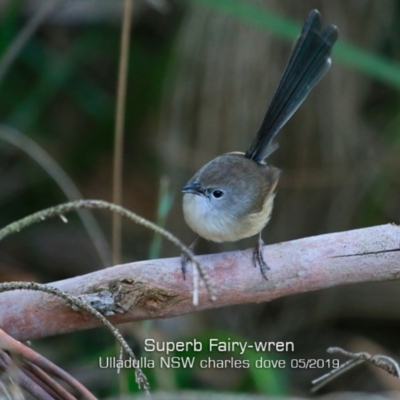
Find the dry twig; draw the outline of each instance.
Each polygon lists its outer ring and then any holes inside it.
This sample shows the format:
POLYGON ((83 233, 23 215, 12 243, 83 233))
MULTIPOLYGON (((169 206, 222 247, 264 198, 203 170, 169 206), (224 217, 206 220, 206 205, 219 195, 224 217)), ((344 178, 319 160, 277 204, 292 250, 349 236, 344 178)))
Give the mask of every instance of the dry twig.
POLYGON ((400 370, 399 365, 393 358, 383 355, 372 355, 366 352, 354 353, 350 352, 338 347, 330 347, 326 352, 333 354, 341 354, 348 357, 350 359, 328 373, 312 381, 313 387, 311 392, 315 392, 325 385, 356 366, 366 362, 384 370, 390 374, 400 379, 400 370))

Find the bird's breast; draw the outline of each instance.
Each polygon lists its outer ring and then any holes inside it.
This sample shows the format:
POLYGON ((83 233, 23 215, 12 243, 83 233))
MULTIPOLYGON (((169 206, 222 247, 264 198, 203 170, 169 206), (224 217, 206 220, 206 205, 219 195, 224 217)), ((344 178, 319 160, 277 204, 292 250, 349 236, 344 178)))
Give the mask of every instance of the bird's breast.
POLYGON ((268 222, 270 218, 273 206, 274 193, 266 199, 262 208, 259 212, 247 214, 239 217, 232 214, 229 210, 229 205, 224 209, 216 209, 206 196, 188 193, 183 196, 183 211, 185 220, 189 227, 200 236, 208 240, 215 242, 232 242, 256 235, 263 229, 268 222))

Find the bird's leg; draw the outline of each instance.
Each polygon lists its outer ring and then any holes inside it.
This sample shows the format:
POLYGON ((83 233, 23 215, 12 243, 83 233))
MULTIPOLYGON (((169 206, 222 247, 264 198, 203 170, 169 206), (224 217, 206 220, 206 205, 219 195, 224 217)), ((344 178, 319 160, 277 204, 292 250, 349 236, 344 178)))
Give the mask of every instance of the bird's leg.
MULTIPOLYGON (((186 278, 186 269, 188 263, 190 259, 189 258, 187 255, 182 253, 181 256, 181 267, 184 281, 186 278)), ((189 247, 189 249, 193 252, 194 249, 196 245, 200 239, 200 236, 197 236, 195 240, 193 242, 189 247)))
POLYGON ((262 274, 265 279, 268 280, 267 274, 267 270, 269 270, 270 269, 264 259, 263 254, 263 247, 265 244, 261 236, 261 232, 260 231, 253 253, 253 263, 255 267, 259 266, 262 274))

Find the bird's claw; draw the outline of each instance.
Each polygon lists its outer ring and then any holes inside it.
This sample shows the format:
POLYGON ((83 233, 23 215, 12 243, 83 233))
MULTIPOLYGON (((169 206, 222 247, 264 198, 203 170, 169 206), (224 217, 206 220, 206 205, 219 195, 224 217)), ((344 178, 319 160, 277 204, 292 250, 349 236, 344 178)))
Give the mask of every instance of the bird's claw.
POLYGON ((263 252, 263 247, 265 244, 260 235, 256 243, 253 253, 253 263, 255 267, 259 266, 262 274, 265 279, 268 280, 267 274, 267 270, 269 270, 270 269, 264 259, 263 252))

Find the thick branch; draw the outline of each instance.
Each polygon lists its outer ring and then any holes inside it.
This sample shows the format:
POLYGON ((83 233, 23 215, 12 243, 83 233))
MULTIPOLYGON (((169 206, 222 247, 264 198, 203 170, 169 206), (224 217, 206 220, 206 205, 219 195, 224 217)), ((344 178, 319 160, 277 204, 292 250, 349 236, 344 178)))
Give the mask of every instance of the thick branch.
MULTIPOLYGON (((200 302, 198 308, 192 305, 192 279, 182 280, 179 258, 152 260, 121 265, 50 284, 55 287, 75 295, 83 295, 96 308, 109 313, 116 312, 110 319, 115 324, 129 321, 171 317, 199 310, 236 304, 268 301, 284 296, 350 283, 395 280, 400 278, 400 227, 393 225, 385 225, 375 227, 313 237, 267 246, 264 250, 264 255, 271 269, 268 273, 270 280, 266 281, 252 264, 252 250, 240 251, 203 256, 198 258, 207 270, 217 292, 217 300, 212 302, 201 281, 199 292, 200 302)), ((98 326, 99 322, 88 315, 70 310, 59 299, 44 293, 24 291, 0 293, 0 327, 19 340, 33 339, 98 326)))

